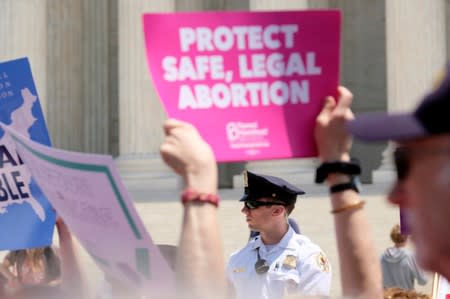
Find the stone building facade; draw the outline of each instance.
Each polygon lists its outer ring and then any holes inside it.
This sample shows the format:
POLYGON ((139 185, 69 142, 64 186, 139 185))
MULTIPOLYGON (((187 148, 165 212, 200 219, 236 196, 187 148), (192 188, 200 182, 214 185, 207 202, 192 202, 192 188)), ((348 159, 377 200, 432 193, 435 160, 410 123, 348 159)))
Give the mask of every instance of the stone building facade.
MULTIPOLYGON (((1 0, 0 5, 0 36, 2 43, 0 50, 0 61, 26 56, 29 57, 54 146, 75 151, 102 153, 114 155, 122 175, 127 185, 136 187, 150 184, 156 188, 172 188, 178 182, 160 160, 158 152, 163 136, 161 125, 166 117, 151 83, 146 61, 141 21, 143 12, 162 12, 216 10, 287 10, 321 8, 339 8, 343 12, 341 74, 341 83, 351 89, 355 96, 354 107, 356 112, 379 110, 397 111, 412 108, 431 84, 435 75, 450 57, 450 0, 420 0, 188 0, 1 0)), ((283 176, 292 181, 312 181, 316 160, 297 160, 220 164, 221 187, 239 186, 239 179, 232 179, 245 167, 255 170, 283 176)), ((353 152, 363 163, 365 171, 363 177, 365 181, 378 180, 390 178, 389 147, 385 144, 368 145, 356 143, 353 152)))

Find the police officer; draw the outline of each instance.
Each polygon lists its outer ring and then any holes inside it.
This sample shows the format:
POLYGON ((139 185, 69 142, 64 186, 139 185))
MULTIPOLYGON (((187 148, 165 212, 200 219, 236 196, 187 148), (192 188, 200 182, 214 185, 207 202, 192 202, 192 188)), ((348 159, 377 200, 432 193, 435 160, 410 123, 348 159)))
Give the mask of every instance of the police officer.
POLYGON ((236 298, 280 298, 292 294, 321 295, 329 296, 331 280, 331 269, 327 259, 320 247, 313 243, 304 235, 296 234, 288 224, 288 216, 295 207, 296 197, 305 193, 298 188, 279 178, 265 175, 258 175, 248 171, 244 173, 245 183, 245 193, 241 200, 245 203, 242 212, 251 231, 260 231, 260 235, 250 240, 245 247, 231 256, 227 269, 227 275, 229 280, 234 287, 236 298))

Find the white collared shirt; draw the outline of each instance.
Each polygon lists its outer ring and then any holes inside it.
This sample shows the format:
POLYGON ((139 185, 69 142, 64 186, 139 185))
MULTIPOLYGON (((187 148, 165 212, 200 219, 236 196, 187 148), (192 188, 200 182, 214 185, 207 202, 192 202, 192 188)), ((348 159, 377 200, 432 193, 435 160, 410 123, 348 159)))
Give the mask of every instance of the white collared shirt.
POLYGON ((320 248, 303 235, 296 234, 290 226, 287 232, 279 243, 274 246, 270 251, 267 251, 259 236, 254 238, 241 250, 231 255, 227 268, 227 275, 235 290, 237 299, 246 299, 251 298, 264 299, 262 298, 273 299, 281 298, 289 294, 322 295, 329 296, 331 281, 331 268, 325 256, 322 252, 320 248), (257 254, 259 249, 260 259, 265 259, 270 267, 267 273, 263 274, 257 274, 255 270, 255 264, 258 259, 257 254))

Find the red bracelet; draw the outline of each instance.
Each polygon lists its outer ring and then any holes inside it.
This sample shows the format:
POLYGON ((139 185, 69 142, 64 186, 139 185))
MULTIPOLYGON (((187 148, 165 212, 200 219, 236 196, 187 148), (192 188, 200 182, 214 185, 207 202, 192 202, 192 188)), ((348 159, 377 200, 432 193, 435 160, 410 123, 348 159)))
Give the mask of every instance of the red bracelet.
POLYGON ((186 204, 186 202, 193 201, 197 201, 210 203, 218 207, 220 199, 218 195, 216 194, 210 194, 202 193, 195 191, 191 189, 186 189, 182 192, 181 196, 181 200, 182 204, 186 204))

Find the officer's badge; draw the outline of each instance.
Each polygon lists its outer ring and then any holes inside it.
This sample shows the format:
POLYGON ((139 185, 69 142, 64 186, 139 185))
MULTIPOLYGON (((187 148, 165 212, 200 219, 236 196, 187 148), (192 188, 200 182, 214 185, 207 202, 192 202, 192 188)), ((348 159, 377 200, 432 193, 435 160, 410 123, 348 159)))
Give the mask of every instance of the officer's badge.
POLYGON ((324 272, 328 273, 330 270, 330 268, 328 260, 324 254, 322 253, 318 253, 316 256, 316 262, 319 269, 323 272, 324 272))
POLYGON ((284 260, 283 263, 283 267, 287 268, 288 269, 292 269, 296 268, 297 264, 297 261, 295 256, 293 255, 287 255, 284 260))
POLYGON ((234 268, 233 271, 235 273, 241 273, 246 271, 246 268, 245 267, 242 267, 238 268, 234 268))

